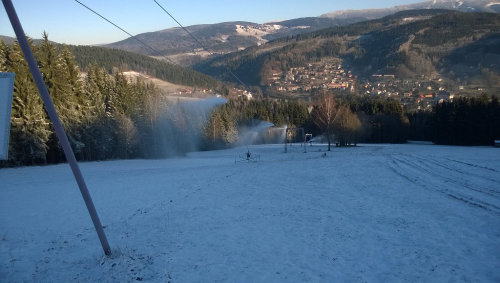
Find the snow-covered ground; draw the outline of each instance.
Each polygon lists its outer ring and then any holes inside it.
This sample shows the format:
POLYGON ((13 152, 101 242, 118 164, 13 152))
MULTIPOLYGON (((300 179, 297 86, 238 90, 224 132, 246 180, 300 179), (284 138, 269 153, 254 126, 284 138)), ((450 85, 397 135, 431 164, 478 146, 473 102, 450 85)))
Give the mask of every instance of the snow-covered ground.
POLYGON ((294 145, 284 154, 283 145, 250 146, 250 152, 260 155, 260 162, 235 162, 235 156, 244 155, 246 147, 229 150, 191 153, 188 157, 162 160, 136 160, 82 163, 81 167, 113 251, 112 257, 105 257, 80 193, 67 164, 52 166, 9 169, 0 169, 0 282, 276 282, 500 282, 500 149, 487 147, 454 147, 414 144, 400 145, 364 145, 348 148, 334 148, 324 156, 326 145, 307 146, 307 153, 298 145, 294 145))

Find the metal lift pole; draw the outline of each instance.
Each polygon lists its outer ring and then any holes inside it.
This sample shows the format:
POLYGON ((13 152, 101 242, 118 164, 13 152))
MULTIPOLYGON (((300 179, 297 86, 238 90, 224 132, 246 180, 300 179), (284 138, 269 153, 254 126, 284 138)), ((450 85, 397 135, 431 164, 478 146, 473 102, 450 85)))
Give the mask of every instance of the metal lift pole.
POLYGON ((31 49, 11 0, 2 0, 4 6, 16 35, 18 41, 38 89, 43 101, 49 117, 52 122, 57 135, 74 175, 96 230, 104 252, 107 256, 111 254, 111 250, 106 237, 102 226, 92 200, 71 147, 60 120, 46 86, 31 49))

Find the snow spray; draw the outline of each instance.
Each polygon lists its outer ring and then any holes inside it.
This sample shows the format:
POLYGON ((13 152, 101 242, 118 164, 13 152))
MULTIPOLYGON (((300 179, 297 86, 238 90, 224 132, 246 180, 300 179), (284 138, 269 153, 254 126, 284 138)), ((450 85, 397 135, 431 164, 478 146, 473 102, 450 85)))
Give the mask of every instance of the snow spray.
POLYGON ((203 100, 185 102, 175 105, 170 105, 158 119, 158 130, 157 134, 160 141, 160 149, 156 153, 158 158, 162 158, 185 155, 188 152, 197 151, 201 149, 203 145, 203 126, 209 116, 212 109, 227 102, 225 98, 212 98, 203 100))
POLYGON ((239 140, 242 145, 248 145, 262 143, 266 143, 264 134, 270 127, 274 126, 274 124, 266 121, 262 121, 258 120, 260 121, 255 121, 254 120, 253 125, 246 127, 242 127, 239 140))

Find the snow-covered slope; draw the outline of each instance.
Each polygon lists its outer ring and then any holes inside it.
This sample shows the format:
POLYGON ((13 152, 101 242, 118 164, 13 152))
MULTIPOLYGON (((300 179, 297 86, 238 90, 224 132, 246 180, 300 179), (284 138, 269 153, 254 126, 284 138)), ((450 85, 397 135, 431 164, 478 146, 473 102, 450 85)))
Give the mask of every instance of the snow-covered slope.
POLYGON ((250 146, 250 152, 260 155, 260 162, 235 162, 235 157, 246 153, 246 148, 220 151, 191 153, 188 157, 163 160, 137 160, 82 163, 81 167, 113 250, 113 257, 105 257, 68 165, 6 169, 0 170, 0 282, 303 282, 500 282, 500 152, 498 148, 482 147, 454 147, 408 144, 404 145, 365 145, 349 148, 335 148, 329 153, 323 144, 305 148, 293 144, 285 154, 282 145, 250 146))
POLYGON ((342 19, 349 18, 355 18, 376 19, 399 12, 408 10, 427 9, 442 9, 453 10, 463 12, 486 12, 497 13, 499 12, 500 2, 499 0, 463 0, 459 1, 455 0, 432 0, 413 4, 396 6, 389 8, 373 9, 351 10, 345 10, 337 11, 321 15, 322 18, 342 19))

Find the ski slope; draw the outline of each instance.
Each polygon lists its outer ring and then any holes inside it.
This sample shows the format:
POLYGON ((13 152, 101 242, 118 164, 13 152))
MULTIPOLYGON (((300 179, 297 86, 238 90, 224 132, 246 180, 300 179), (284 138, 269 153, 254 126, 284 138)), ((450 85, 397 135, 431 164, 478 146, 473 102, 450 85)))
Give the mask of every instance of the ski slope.
POLYGON ((80 193, 67 164, 53 166, 0 169, 0 282, 364 282, 500 282, 500 149, 489 147, 455 147, 415 144, 393 145, 363 145, 347 148, 334 148, 328 153, 325 145, 308 146, 306 154, 303 147, 293 144, 285 154, 283 145, 250 146, 251 154, 260 154, 260 162, 235 162, 235 157, 248 151, 245 147, 228 150, 190 153, 187 157, 159 160, 131 160, 84 163, 80 165, 113 252, 110 258, 105 257, 80 193))

